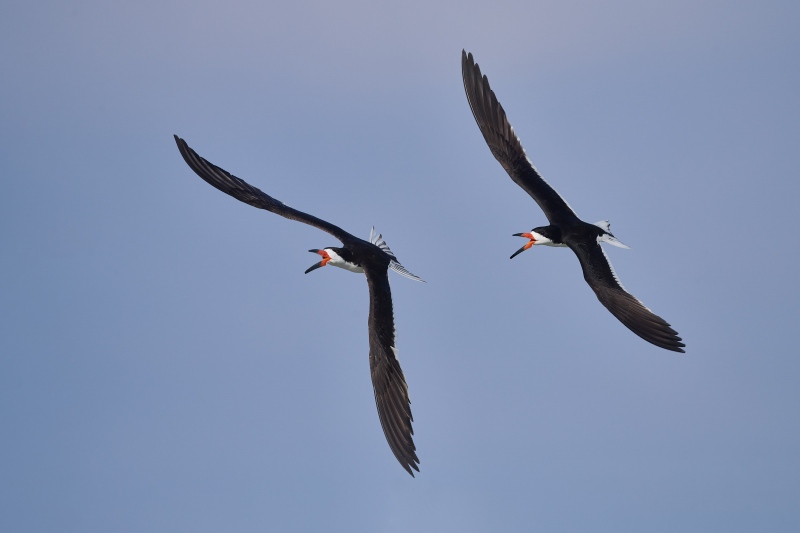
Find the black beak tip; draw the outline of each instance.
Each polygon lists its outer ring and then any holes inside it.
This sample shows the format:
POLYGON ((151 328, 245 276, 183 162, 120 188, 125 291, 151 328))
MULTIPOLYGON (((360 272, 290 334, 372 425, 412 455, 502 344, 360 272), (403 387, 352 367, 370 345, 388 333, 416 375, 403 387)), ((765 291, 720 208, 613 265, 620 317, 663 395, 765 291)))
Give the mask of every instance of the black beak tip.
POLYGON ((526 248, 524 246, 519 249, 513 254, 511 255, 509 259, 512 259, 518 255, 525 251, 526 248))
POLYGON ((307 274, 323 266, 322 261, 316 263, 310 267, 305 271, 305 274, 307 274))
POLYGON ((311 249, 307 251, 309 251, 309 252, 313 253, 317 253, 320 251, 317 249, 311 249))

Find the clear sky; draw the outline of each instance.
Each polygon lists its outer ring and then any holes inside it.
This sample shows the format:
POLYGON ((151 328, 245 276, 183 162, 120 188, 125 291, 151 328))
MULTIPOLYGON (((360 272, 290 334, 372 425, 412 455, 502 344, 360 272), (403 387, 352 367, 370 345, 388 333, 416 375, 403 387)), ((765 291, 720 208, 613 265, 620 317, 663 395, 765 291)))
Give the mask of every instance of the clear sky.
POLYGON ((800 387, 797 199, 800 138, 800 4, 793 2, 346 1, 68 2, 4 0, 0 16, 0 530, 12 532, 237 532, 290 531, 787 532, 800 530, 800 387), (373 224, 406 267, 429 283, 420 285, 391 273, 400 357, 410 389, 421 472, 414 480, 395 461, 380 429, 369 378, 367 332, 368 293, 364 277, 333 268, 302 274, 316 259, 306 250, 339 244, 325 233, 235 201, 201 181, 182 161, 171 135, 182 135, 200 154, 286 203, 366 237, 373 224), (570 250, 541 247, 507 259, 524 241, 511 235, 546 223, 544 215, 493 159, 470 113, 459 74, 462 47, 474 53, 536 166, 585 221, 610 220, 615 235, 633 249, 606 250, 626 288, 675 327, 688 345, 685 356, 653 347, 627 330, 598 303, 570 250))

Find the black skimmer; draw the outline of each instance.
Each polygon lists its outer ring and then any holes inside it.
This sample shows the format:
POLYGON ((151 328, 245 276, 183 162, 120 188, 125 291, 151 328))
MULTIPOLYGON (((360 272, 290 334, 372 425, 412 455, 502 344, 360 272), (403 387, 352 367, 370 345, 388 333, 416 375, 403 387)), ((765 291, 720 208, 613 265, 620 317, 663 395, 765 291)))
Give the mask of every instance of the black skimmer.
POLYGON ((646 341, 665 349, 682 353, 685 345, 674 329, 624 289, 600 244, 604 242, 620 247, 628 248, 611 234, 608 221, 591 224, 581 221, 564 199, 543 179, 527 156, 504 111, 490 87, 487 77, 483 76, 472 55, 462 50, 462 75, 467 98, 475 119, 492 153, 513 180, 535 200, 550 222, 548 226, 538 227, 529 232, 514 234, 530 240, 513 254, 512 258, 535 245, 568 246, 578 257, 585 279, 603 305, 628 328, 646 341))
POLYGON ((398 261, 380 235, 372 229, 369 242, 358 238, 330 223, 290 207, 201 157, 176 135, 175 140, 182 156, 192 170, 212 186, 242 202, 315 227, 328 233, 342 242, 344 246, 308 250, 320 255, 322 259, 306 270, 305 274, 329 264, 351 271, 365 274, 370 293, 370 308, 368 320, 369 340, 369 359, 375 399, 381 425, 391 450, 404 469, 414 477, 412 469, 419 471, 419 461, 413 441, 412 416, 406 382, 397 357, 392 300, 388 276, 388 268, 415 281, 424 281, 405 269, 398 261))

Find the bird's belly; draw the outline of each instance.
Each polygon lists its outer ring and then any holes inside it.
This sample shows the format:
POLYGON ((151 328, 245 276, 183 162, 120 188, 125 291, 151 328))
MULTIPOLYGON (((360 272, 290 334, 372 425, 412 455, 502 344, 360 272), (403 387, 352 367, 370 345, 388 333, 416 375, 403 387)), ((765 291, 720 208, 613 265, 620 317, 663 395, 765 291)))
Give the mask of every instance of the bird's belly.
POLYGON ((330 262, 331 265, 356 273, 364 273, 364 269, 354 263, 344 262, 330 262))

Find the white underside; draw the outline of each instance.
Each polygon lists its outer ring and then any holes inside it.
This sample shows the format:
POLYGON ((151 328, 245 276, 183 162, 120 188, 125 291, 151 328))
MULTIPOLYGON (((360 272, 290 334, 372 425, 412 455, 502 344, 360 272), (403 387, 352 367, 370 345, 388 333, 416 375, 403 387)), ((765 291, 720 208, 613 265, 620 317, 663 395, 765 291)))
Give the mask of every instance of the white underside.
POLYGON ((325 249, 331 259, 325 265, 335 266, 355 273, 363 273, 364 271, 362 268, 352 263, 346 261, 334 251, 331 249, 325 249))
POLYGON ((554 247, 566 247, 565 243, 559 244, 555 243, 548 238, 532 230, 531 234, 534 238, 534 245, 542 245, 554 247))

